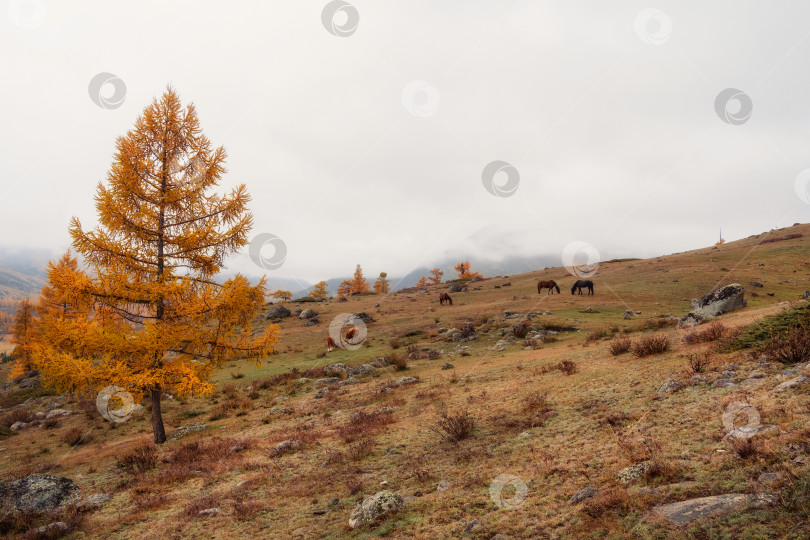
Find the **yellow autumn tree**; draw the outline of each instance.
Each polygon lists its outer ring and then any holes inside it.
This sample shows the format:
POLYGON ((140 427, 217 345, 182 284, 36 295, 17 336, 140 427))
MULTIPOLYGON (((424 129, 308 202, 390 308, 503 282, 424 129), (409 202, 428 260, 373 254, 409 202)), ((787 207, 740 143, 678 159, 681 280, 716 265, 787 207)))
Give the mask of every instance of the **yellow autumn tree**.
POLYGON ((11 355, 14 358, 12 370, 9 375, 10 379, 23 374, 33 368, 32 357, 32 345, 35 340, 36 324, 33 304, 27 299, 23 299, 20 303, 10 329, 12 334, 11 343, 15 345, 11 355))
POLYGON ((337 298, 344 298, 352 294, 352 280, 343 280, 340 284, 337 291, 337 298))
POLYGON ((272 298, 281 299, 286 301, 292 299, 293 294, 291 291, 281 290, 277 290, 272 293, 272 298))
POLYGON ((358 294, 365 293, 370 291, 370 287, 368 282, 364 276, 360 263, 356 267, 353 278, 351 282, 351 294, 358 294))
POLYGON ((429 285, 428 280, 425 276, 422 276, 417 282, 415 286, 419 288, 425 288, 429 285))
POLYGON ((457 271, 459 279, 472 279, 478 277, 482 277, 481 273, 475 272, 470 272, 470 265, 469 261, 462 261, 455 266, 455 270, 457 271))
POLYGON ((434 268, 430 270, 431 276, 428 277, 432 284, 436 285, 441 283, 444 272, 438 268, 434 268))
POLYGON ((105 183, 99 183, 95 197, 99 225, 91 231, 85 230, 76 216, 69 226, 74 248, 82 255, 86 266, 82 271, 60 263, 49 266, 48 288, 75 316, 58 316, 58 309, 40 319, 43 337, 35 344, 33 358, 46 386, 94 393, 111 384, 121 387, 137 398, 149 397, 155 444, 167 440, 161 412, 161 394, 169 390, 181 396, 211 394, 210 375, 228 361, 242 357, 258 361, 272 352, 278 337, 278 326, 272 325, 261 331, 253 326, 265 299, 265 279, 254 286, 241 274, 220 284, 212 279, 223 267, 224 258, 246 245, 253 218, 247 208, 250 197, 243 184, 223 195, 214 191, 225 172, 226 151, 221 147, 214 149, 202 132, 194 105, 183 106, 175 90, 169 88, 145 109, 132 130, 117 140, 114 160, 105 183))
POLYGON ((317 299, 323 299, 327 297, 329 293, 328 289, 328 285, 326 281, 321 281, 317 283, 309 294, 310 297, 317 299))
POLYGON ((373 287, 373 291, 377 294, 386 294, 390 292, 390 284, 387 278, 387 272, 380 272, 379 276, 375 282, 373 287))

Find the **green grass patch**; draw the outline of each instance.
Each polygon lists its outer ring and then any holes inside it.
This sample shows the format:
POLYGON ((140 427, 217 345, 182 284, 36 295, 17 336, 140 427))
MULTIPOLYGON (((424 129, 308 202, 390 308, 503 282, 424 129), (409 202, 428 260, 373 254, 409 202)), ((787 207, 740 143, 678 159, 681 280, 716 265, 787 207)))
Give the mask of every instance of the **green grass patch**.
POLYGON ((0 426, 0 440, 4 440, 12 436, 18 435, 17 434, 17 433, 9 428, 5 426, 0 426))
POLYGON ((765 318, 746 328, 735 338, 721 348, 722 352, 728 352, 748 349, 761 350, 769 341, 772 335, 780 335, 796 327, 810 324, 810 304, 804 304, 765 318))

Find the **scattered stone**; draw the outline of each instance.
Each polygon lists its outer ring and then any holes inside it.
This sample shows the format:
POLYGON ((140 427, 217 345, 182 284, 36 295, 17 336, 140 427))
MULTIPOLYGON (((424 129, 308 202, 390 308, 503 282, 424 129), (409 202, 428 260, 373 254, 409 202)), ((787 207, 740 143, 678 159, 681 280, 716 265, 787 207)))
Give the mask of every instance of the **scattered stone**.
POLYGON ((755 282, 751 281, 753 282, 749 282, 749 285, 760 288, 764 287, 763 283, 755 282))
POLYGON ((183 426, 175 430, 167 439, 167 441, 171 441, 179 439, 188 435, 192 433, 199 432, 208 429, 207 425, 203 423, 194 423, 186 426, 183 426))
POLYGON ((353 529, 371 524, 384 516, 398 511, 405 506, 405 501, 400 495, 391 491, 385 490, 376 493, 372 496, 367 498, 359 505, 352 512, 349 519, 349 525, 353 529))
POLYGON ((766 374, 762 372, 753 372, 749 374, 748 379, 760 379, 766 376, 766 374))
POLYGON ((672 379, 667 379, 659 388, 657 392, 659 394, 665 394, 675 392, 681 389, 683 385, 679 381, 672 379))
POLYGON ((229 448, 229 450, 230 453, 237 453, 241 452, 246 448, 243 446, 239 445, 235 445, 229 448))
POLYGON ((0 505, 7 513, 32 513, 49 512, 76 501, 79 497, 79 488, 71 479, 54 475, 40 474, 33 474, 19 480, 6 482, 0 482, 0 505))
POLYGON ((49 419, 58 416, 65 416, 70 414, 70 411, 69 411, 65 409, 54 409, 50 411, 46 414, 46 419, 49 419))
POLYGON ((294 452, 302 447, 301 441, 297 440, 285 440, 275 445, 274 450, 275 454, 278 455, 294 452))
POLYGON ((588 486, 578 492, 569 499, 569 504, 576 504, 593 497, 598 494, 598 490, 592 486, 588 486))
POLYGON ((697 326, 705 322, 704 319, 698 316, 694 313, 690 312, 678 321, 678 328, 687 328, 697 326))
POLYGON ((379 357, 372 361, 370 364, 376 368, 382 368, 386 367, 391 364, 384 358, 383 357, 379 357))
POLYGON ((72 530, 71 526, 64 522, 58 521, 38 528, 34 530, 37 538, 58 538, 71 532, 72 530))
POLYGON ((697 374, 693 376, 691 380, 693 384, 700 384, 707 383, 711 380, 708 377, 700 374, 697 374))
POLYGON ((35 387, 41 384, 38 378, 30 378, 24 380, 19 383, 19 387, 20 389, 31 388, 35 387))
POLYGON ((624 313, 624 319, 628 320, 633 318, 633 311, 631 310, 626 310, 624 313))
POLYGON ((806 383, 810 380, 808 377, 803 376, 799 376, 784 382, 780 384, 774 388, 774 392, 779 393, 806 383))
POLYGON ((17 421, 10 426, 11 431, 19 431, 29 426, 31 424, 20 421, 17 421))
POLYGON ((285 415, 290 414, 294 411, 293 410, 287 407, 283 406, 275 406, 270 408, 269 413, 275 415, 285 415))
POLYGON ((357 377, 353 376, 350 376, 346 379, 339 382, 338 381, 338 386, 342 386, 351 385, 357 384, 361 382, 357 377))
POLYGON ((198 515, 204 516, 217 515, 221 513, 221 509, 217 507, 212 507, 214 508, 203 509, 205 510, 199 510, 198 515))
POLYGON ((448 362, 443 364, 441 369, 443 370, 447 370, 455 368, 453 367, 455 366, 451 363, 448 362))
POLYGON ((46 416, 46 414, 44 412, 40 411, 34 414, 35 419, 40 420, 45 418, 46 416))
POLYGON ((582 313, 598 313, 600 312, 596 310, 591 307, 588 307, 584 310, 579 311, 582 313))
POLYGON ((314 383, 316 387, 319 387, 333 384, 338 383, 340 379, 337 377, 324 377, 326 378, 317 379, 314 383))
POLYGON ((732 439, 745 439, 750 438, 757 434, 769 432, 778 429, 775 425, 767 424, 761 424, 759 425, 744 426, 731 430, 724 438, 725 440, 732 439))
POLYGON ((300 312, 299 319, 309 319, 317 316, 319 314, 318 313, 311 309, 306 309, 300 312))
POLYGON ((339 377, 346 373, 349 369, 349 367, 342 363, 335 363, 328 365, 323 368, 324 375, 328 377, 339 377))
POLYGON ((393 386, 399 387, 401 386, 413 384, 417 383, 420 380, 416 377, 411 377, 407 376, 396 380, 393 384, 393 386))
POLYGON ((266 315, 266 319, 275 320, 280 320, 283 318, 290 317, 291 313, 289 309, 283 306, 276 306, 278 307, 271 308, 266 315))
POLYGON ((318 317, 313 317, 308 320, 304 325, 306 327, 311 327, 316 325, 320 323, 320 321, 318 317))
POLYGON ((349 373, 353 376, 359 377, 363 377, 371 375, 375 371, 375 367, 370 364, 362 364, 351 369, 349 373))
POLYGON ((763 494, 743 494, 731 493, 706 497, 702 497, 653 507, 652 512, 675 525, 682 526, 705 517, 716 516, 730 511, 748 506, 760 508, 775 503, 775 496, 763 494))
POLYGON ((454 284, 449 288, 449 292, 452 293, 461 292, 462 288, 462 286, 458 284, 454 284))
POLYGON ((477 528, 480 527, 481 523, 478 519, 473 519, 467 524, 464 530, 464 532, 468 533, 471 532, 477 528))
POLYGON ((351 315, 347 321, 347 324, 358 324, 357 321, 361 321, 366 324, 376 321, 370 315, 364 312, 358 312, 360 313, 355 313, 351 315))
POLYGON ((313 397, 315 399, 320 399, 325 397, 329 393, 329 389, 327 388, 322 388, 322 389, 315 393, 313 397))
POLYGON ((634 481, 639 479, 645 475, 652 465, 651 461, 647 460, 629 466, 621 470, 617 475, 617 480, 621 483, 626 485, 631 483, 634 481))
POLYGON ((93 510, 98 509, 102 507, 108 502, 112 499, 112 495, 103 493, 97 493, 81 501, 77 505, 77 507, 82 509, 93 510))
POLYGON ((724 379, 720 378, 722 379, 718 379, 714 382, 713 387, 718 388, 730 388, 736 386, 736 383, 732 380, 728 379, 724 379))
POLYGON ((441 480, 438 484, 436 490, 436 491, 441 493, 446 491, 451 487, 451 483, 449 481, 445 480, 441 480))
POLYGON ((779 473, 766 473, 768 472, 760 474, 757 481, 765 485, 771 486, 777 483, 782 480, 783 476, 779 473))

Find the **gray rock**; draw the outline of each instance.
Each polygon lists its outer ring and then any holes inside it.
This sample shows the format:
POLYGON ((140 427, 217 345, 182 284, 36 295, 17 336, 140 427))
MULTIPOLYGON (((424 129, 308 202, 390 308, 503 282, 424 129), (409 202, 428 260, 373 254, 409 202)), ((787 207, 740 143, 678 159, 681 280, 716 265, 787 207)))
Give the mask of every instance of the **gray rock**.
POLYGON ((270 408, 269 413, 275 415, 285 415, 290 414, 294 411, 293 410, 287 407, 281 406, 275 406, 270 408))
POLYGON ((678 328, 688 328, 700 325, 705 321, 702 317, 690 312, 678 321, 678 328))
POLYGON ((297 440, 285 440, 275 445, 274 450, 277 455, 282 454, 294 452, 302 447, 301 441, 297 440))
POLYGON ((452 293, 461 292, 462 288, 462 286, 458 284, 454 284, 450 286, 449 291, 450 292, 452 293))
POLYGON ((370 364, 362 364, 355 367, 350 370, 350 374, 357 377, 365 377, 370 375, 375 372, 375 367, 370 364))
POLYGON ((40 385, 40 382, 38 378, 30 378, 24 380, 19 383, 19 389, 32 388, 40 385))
POLYGON ((651 511, 674 525, 683 526, 702 518, 720 515, 733 510, 749 506, 762 507, 775 503, 775 497, 763 494, 743 494, 731 493, 706 497, 702 497, 653 507, 651 511))
POLYGON ((619 483, 627 485, 643 477, 652 466, 652 461, 642 461, 642 462, 631 465, 621 470, 617 475, 617 480, 619 483))
POLYGON ((712 292, 697 300, 692 301, 693 312, 697 316, 704 319, 709 319, 728 312, 744 307, 746 304, 744 297, 744 288, 741 284, 735 283, 720 288, 712 292))
POLYGON ((57 538, 65 535, 73 531, 70 525, 62 521, 58 521, 38 528, 34 530, 37 538, 57 538))
POLYGON ((358 312, 360 313, 355 313, 351 315, 347 321, 347 324, 358 324, 359 320, 366 324, 376 321, 373 317, 368 314, 364 312, 358 312))
POLYGON ((569 499, 569 504, 576 504, 593 497, 598 494, 598 490, 592 486, 588 486, 581 490, 574 495, 569 499))
POLYGON ((349 376, 344 380, 338 382, 338 386, 342 386, 351 385, 357 384, 361 382, 357 377, 353 376, 349 376))
POLYGON ((221 513, 221 509, 217 507, 212 507, 214 508, 203 509, 205 510, 199 510, 198 515, 204 516, 217 515, 221 513))
POLYGON ((478 528, 481 526, 481 522, 477 519, 472 519, 474 520, 469 521, 466 526, 464 530, 465 533, 469 533, 478 528))
POLYGON ((10 426, 11 431, 19 431, 26 428, 27 426, 28 428, 30 424, 25 422, 19 421, 17 421, 10 426))
POLYGON ((769 486, 771 486, 777 483, 783 479, 783 475, 779 473, 766 473, 759 474, 758 481, 759 483, 769 486))
POLYGON ((315 393, 313 396, 314 399, 319 399, 323 398, 329 394, 329 389, 327 388, 322 388, 322 389, 315 393))
POLYGON ((714 382, 713 387, 718 388, 728 388, 736 386, 736 384, 733 380, 727 379, 718 379, 714 382))
POLYGON ((748 379, 760 379, 766 376, 766 374, 762 372, 753 372, 749 374, 748 379))
POLYGON ((54 475, 40 474, 33 474, 19 480, 7 482, 0 482, 0 506, 8 513, 24 513, 49 512, 76 501, 79 497, 79 488, 71 479, 54 475))
POLYGON ((266 319, 280 319, 288 317, 292 314, 289 309, 283 306, 277 306, 270 309, 266 315, 266 319))
POLYGON ((379 357, 372 361, 370 364, 376 368, 382 368, 386 367, 390 365, 388 361, 383 357, 379 357))
POLYGON ((70 414, 70 411, 69 411, 65 409, 54 409, 52 410, 51 410, 47 413, 46 418, 49 419, 58 416, 65 416, 70 414))
POLYGON ((318 313, 311 309, 305 309, 300 313, 299 318, 300 319, 309 319, 317 316, 319 314, 318 313))
POLYGON ((810 380, 808 377, 803 376, 799 376, 784 382, 780 384, 774 388, 774 392, 779 393, 806 383, 810 380))
POLYGON ((34 414, 35 419, 40 420, 46 418, 46 414, 44 412, 40 411, 34 414))
POLYGON ((693 384, 702 384, 707 383, 710 381, 709 377, 699 374, 697 374, 693 376, 691 380, 693 384))
POLYGON ((657 392, 659 394, 663 394, 675 392, 681 389, 683 385, 679 381, 672 379, 667 379, 659 388, 657 392))
POLYGON ((767 424, 757 424, 759 425, 744 426, 734 429, 727 434, 723 439, 745 439, 750 438, 758 434, 770 432, 778 429, 775 425, 767 424))
POLYGON ((441 480, 438 484, 436 490, 438 492, 444 492, 450 489, 451 485, 449 481, 445 480, 441 480))
POLYGON ((396 380, 392 385, 398 387, 417 383, 420 380, 416 377, 403 377, 396 380))
POLYGON ((349 519, 349 524, 352 529, 369 525, 381 518, 387 515, 398 511, 405 506, 405 501, 400 495, 392 491, 386 490, 375 493, 373 496, 367 498, 359 505, 352 512, 349 519))
POLYGON ((203 423, 194 423, 186 426, 183 426, 175 430, 167 439, 167 441, 171 441, 179 439, 188 435, 192 433, 203 431, 209 428, 203 423))
POLYGON ((453 369, 454 367, 454 365, 453 364, 448 362, 443 364, 441 369, 444 370, 453 369))
POLYGON ((112 495, 103 493, 97 493, 93 495, 84 499, 77 504, 77 508, 92 510, 98 509, 102 507, 112 499, 112 495))
POLYGON ((328 377, 339 377, 346 373, 349 369, 348 366, 342 363, 334 363, 324 367, 323 370, 324 375, 328 377))
POLYGON ((333 384, 338 383, 340 379, 337 377, 327 377, 325 378, 317 379, 314 383, 316 387, 319 387, 333 384))

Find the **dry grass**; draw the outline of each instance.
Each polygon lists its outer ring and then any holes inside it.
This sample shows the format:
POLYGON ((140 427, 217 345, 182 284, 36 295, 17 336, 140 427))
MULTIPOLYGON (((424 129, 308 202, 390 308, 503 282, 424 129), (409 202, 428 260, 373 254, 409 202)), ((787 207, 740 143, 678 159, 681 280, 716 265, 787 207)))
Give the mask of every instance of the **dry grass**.
POLYGON ((610 353, 614 356, 618 356, 619 355, 627 352, 631 349, 632 343, 631 339, 625 337, 621 337, 611 341, 609 348, 610 353))
POLYGON ((146 443, 142 443, 135 446, 124 455, 117 459, 117 467, 133 475, 139 474, 155 468, 157 465, 157 450, 153 444, 146 443))
POLYGON ((477 425, 477 419, 473 414, 466 410, 462 410, 454 413, 450 413, 446 412, 441 415, 439 421, 430 429, 435 433, 448 442, 457 443, 465 439, 472 437, 477 425))
POLYGON ((577 364, 573 361, 569 360, 564 360, 555 365, 555 368, 561 372, 566 375, 572 375, 578 372, 577 364))

